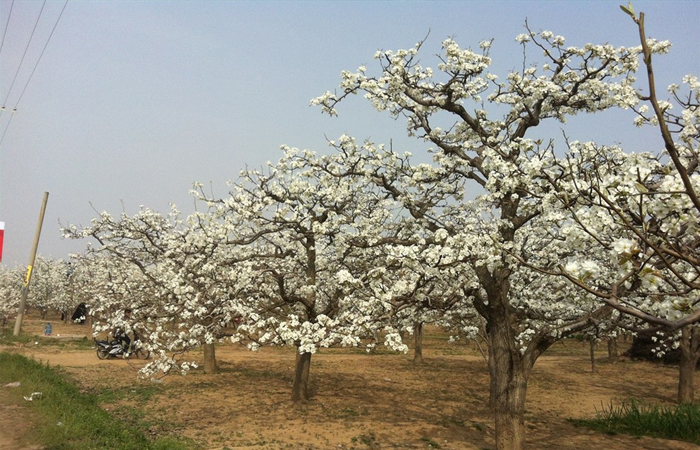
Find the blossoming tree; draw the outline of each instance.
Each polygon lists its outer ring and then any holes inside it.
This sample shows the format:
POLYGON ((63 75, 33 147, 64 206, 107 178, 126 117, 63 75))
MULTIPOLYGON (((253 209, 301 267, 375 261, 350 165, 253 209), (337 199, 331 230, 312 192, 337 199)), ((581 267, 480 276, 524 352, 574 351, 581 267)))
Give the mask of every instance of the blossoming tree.
POLYGON ((652 53, 668 51, 669 44, 646 39, 643 13, 637 17, 631 7, 623 7, 638 26, 648 84, 638 92, 640 103, 634 106, 636 125, 657 127, 663 143, 663 150, 644 153, 627 153, 617 146, 603 146, 590 142, 571 141, 569 159, 559 169, 560 177, 548 176, 553 188, 557 192, 561 207, 568 211, 569 220, 558 229, 558 237, 562 245, 587 249, 585 258, 570 257, 566 265, 545 267, 545 272, 562 275, 581 289, 594 295, 607 304, 654 327, 668 329, 677 336, 681 351, 678 398, 681 403, 693 401, 693 373, 700 355, 700 330, 696 324, 700 318, 700 219, 700 172, 698 165, 700 134, 700 83, 695 76, 684 76, 683 87, 676 84, 669 86, 670 100, 660 100, 655 86, 652 53))
POLYGON ((228 328, 238 314, 236 300, 248 284, 243 279, 247 273, 235 266, 235 256, 229 253, 225 230, 212 221, 213 216, 205 213, 195 213, 183 219, 175 207, 167 217, 144 207, 134 216, 123 214, 116 220, 106 212, 93 220, 91 226, 79 230, 73 227, 63 230, 71 238, 94 238, 101 245, 91 251, 107 254, 102 260, 115 265, 117 270, 109 272, 107 289, 92 306, 93 313, 100 318, 96 330, 106 330, 117 327, 136 330, 157 358, 143 369, 144 373, 168 372, 174 368, 186 371, 195 364, 187 359, 180 361, 176 358, 193 348, 204 347, 204 370, 209 373, 217 372, 214 342, 228 333, 228 328), (124 309, 133 311, 129 320, 124 320, 124 309))
MULTIPOLYGON (((283 157, 263 171, 248 170, 242 173, 241 180, 233 185, 229 196, 221 199, 207 199, 212 210, 224 223, 232 218, 242 221, 246 227, 228 225, 230 237, 241 243, 236 250, 250 271, 258 275, 258 281, 250 285, 236 335, 237 339, 249 341, 251 349, 263 345, 294 345, 297 352, 292 398, 295 402, 307 400, 311 358, 318 348, 334 345, 357 346, 382 325, 375 319, 392 306, 382 298, 369 295, 366 287, 382 263, 373 245, 392 220, 390 201, 363 185, 360 179, 346 176, 348 172, 358 169, 364 163, 352 152, 320 157, 312 152, 285 147, 283 157)), ((405 349, 394 329, 386 334, 386 343, 398 349, 405 349)))
POLYGON ((24 277, 22 271, 18 268, 11 269, 5 265, 0 265, 0 329, 4 330, 9 319, 17 313, 17 309, 19 305, 20 295, 24 277))
MULTIPOLYGON (((537 33, 530 29, 516 38, 529 58, 531 48, 544 56, 541 65, 525 60, 521 70, 508 73, 504 80, 489 71, 491 42, 481 42, 479 51, 462 48, 452 39, 444 40, 437 72, 418 63, 422 42, 408 50, 377 52, 381 70, 378 76, 369 75, 365 67, 342 73, 341 91, 337 94, 329 92, 314 100, 327 113, 335 116, 337 105, 353 94, 362 93, 377 110, 407 118, 409 134, 434 144, 434 176, 456 176, 479 186, 484 192, 473 201, 460 201, 456 206, 463 212, 451 221, 439 221, 419 204, 403 203, 412 216, 436 232, 442 228, 448 236, 443 243, 470 269, 468 287, 475 283, 471 301, 486 323, 492 401, 496 422, 496 440, 498 449, 521 449, 524 442, 524 405, 528 376, 538 356, 559 339, 610 315, 610 306, 594 302, 591 294, 575 290, 562 279, 536 274, 520 262, 563 260, 574 250, 556 245, 549 232, 557 213, 565 217, 551 183, 541 173, 566 167, 554 153, 554 140, 545 143, 531 136, 543 121, 562 121, 581 112, 593 113, 612 108, 631 108, 639 103, 634 83, 642 47, 618 48, 608 45, 565 46, 565 39, 548 31, 537 33)), ((367 178, 391 192, 404 196, 408 190, 400 181, 371 175, 367 178)), ((665 52, 668 43, 649 42, 650 53, 665 52)))
POLYGON ((71 287, 71 265, 66 261, 60 260, 56 260, 39 255, 36 260, 33 272, 33 286, 29 294, 27 304, 41 311, 41 318, 45 320, 48 310, 54 310, 60 312, 64 321, 69 321, 78 303, 75 298, 71 287))

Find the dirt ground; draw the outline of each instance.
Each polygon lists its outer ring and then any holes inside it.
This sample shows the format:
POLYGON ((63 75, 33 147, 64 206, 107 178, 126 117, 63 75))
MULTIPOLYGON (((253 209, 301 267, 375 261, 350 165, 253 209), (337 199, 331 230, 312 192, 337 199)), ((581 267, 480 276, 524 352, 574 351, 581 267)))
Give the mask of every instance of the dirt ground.
POLYGON ((31 411, 24 405, 12 404, 4 398, 7 396, 6 389, 0 388, 0 450, 41 450, 40 446, 24 444, 25 438, 28 434, 31 434, 31 411))
MULTIPOLYGON (((494 449, 494 429, 488 410, 488 372, 479 352, 467 344, 449 344, 445 335, 427 333, 423 365, 413 365, 411 356, 381 351, 370 355, 356 349, 326 349, 312 357, 311 376, 313 399, 304 405, 293 405, 290 401, 294 354, 290 349, 270 348, 254 353, 230 343, 216 347, 221 373, 207 376, 197 369, 186 376, 172 375, 157 383, 136 379, 137 363, 120 360, 99 361, 92 349, 77 350, 71 346, 33 345, 14 346, 10 349, 63 368, 87 391, 111 389, 130 392, 104 407, 127 421, 135 403, 146 412, 140 420, 149 422, 149 433, 156 435, 188 436, 205 449, 319 449, 494 449)), ((597 351, 597 373, 591 373, 587 344, 571 340, 550 350, 537 362, 529 384, 526 418, 528 448, 545 450, 672 449, 695 449, 700 447, 676 441, 618 435, 607 435, 572 425, 567 419, 593 417, 597 408, 632 397, 660 403, 673 403, 676 393, 677 368, 623 359, 611 364, 602 348, 597 351)), ((27 425, 8 428, 9 420, 28 419, 29 411, 18 405, 0 409, 0 430, 9 430, 14 436, 0 434, 0 449, 17 449, 11 444, 29 430, 27 425)), ((87 327, 53 322, 55 339, 70 339, 86 335, 87 327)), ((25 329, 41 333, 42 323, 29 320, 25 329)))

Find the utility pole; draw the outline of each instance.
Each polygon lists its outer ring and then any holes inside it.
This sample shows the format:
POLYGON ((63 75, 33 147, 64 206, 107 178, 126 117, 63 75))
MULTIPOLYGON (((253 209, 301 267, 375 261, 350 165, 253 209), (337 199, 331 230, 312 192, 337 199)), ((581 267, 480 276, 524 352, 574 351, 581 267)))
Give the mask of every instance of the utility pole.
POLYGON ((49 192, 45 192, 44 195, 36 231, 32 250, 30 255, 30 259, 24 284, 22 288, 20 302, 13 335, 15 336, 19 336, 21 329, 27 297, 28 295, 32 272, 35 261, 40 236, 47 204, 49 192))

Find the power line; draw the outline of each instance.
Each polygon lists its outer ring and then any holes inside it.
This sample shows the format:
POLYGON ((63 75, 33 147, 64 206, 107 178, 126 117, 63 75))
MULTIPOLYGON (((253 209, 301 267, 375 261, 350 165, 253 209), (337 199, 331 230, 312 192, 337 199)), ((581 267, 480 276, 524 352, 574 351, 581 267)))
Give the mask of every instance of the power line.
POLYGON ((0 54, 1 54, 3 46, 4 46, 5 39, 9 25, 10 20, 14 4, 14 0, 12 0, 8 17, 6 24, 5 31, 3 32, 3 36, 2 41, 0 44, 0 54))
POLYGON ((16 109, 29 84, 38 65, 50 41, 67 5, 68 0, 66 0, 60 13, 45 44, 32 70, 28 79, 15 104, 14 109, 16 109))
POLYGON ((25 58, 30 45, 35 34, 35 32, 46 3, 46 0, 44 0, 40 11, 36 21, 29 40, 25 48, 23 55, 21 59, 14 77, 7 94, 3 102, 3 109, 6 104, 14 85, 16 81, 22 65, 25 58))
POLYGON ((0 138, 0 145, 1 147, 3 140, 4 142, 5 135, 6 135, 13 117, 14 117, 14 114, 12 114, 9 119, 7 123, 4 131, 1 137, 0 138))
MULTIPOLYGON (((24 94, 44 54, 62 16, 69 0, 66 0, 62 8, 38 58, 13 108, 12 113, 16 112, 20 101, 24 94)), ((23 61, 33 37, 44 7, 46 0, 44 0, 44 3, 38 17, 33 30, 30 39, 18 68, 11 86, 5 99, 6 102, 13 87, 23 61)), ((13 113, 10 117, 0 138, 0 147, 7 133, 14 116, 13 113)), ((0 118, 5 109, 4 103, 0 112, 0 118)))

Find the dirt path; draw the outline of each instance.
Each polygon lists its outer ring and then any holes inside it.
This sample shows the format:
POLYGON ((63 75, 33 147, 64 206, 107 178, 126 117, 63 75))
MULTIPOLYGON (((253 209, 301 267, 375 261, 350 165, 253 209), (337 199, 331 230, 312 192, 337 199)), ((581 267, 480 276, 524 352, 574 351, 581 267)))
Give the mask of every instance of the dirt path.
POLYGON ((23 405, 19 405, 10 400, 7 390, 11 388, 0 387, 0 450, 38 450, 42 448, 36 445, 28 444, 27 441, 31 436, 31 413, 27 407, 23 405))

